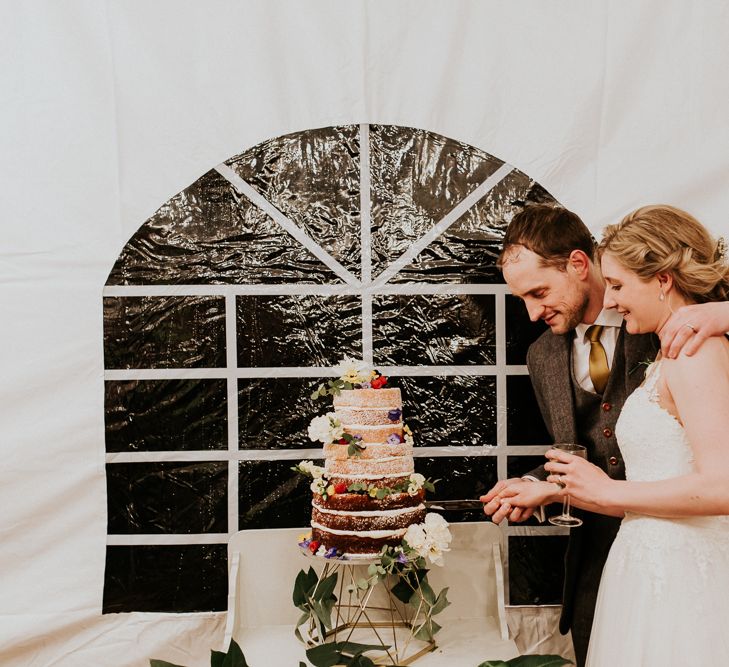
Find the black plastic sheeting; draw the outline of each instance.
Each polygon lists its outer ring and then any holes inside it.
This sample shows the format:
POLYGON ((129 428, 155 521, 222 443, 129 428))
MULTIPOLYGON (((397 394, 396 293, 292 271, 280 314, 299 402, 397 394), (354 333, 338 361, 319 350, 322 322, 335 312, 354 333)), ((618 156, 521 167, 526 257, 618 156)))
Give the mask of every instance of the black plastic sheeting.
MULTIPOLYGON (((333 366, 345 355, 362 357, 362 294, 299 294, 236 294, 235 313, 227 313, 224 295, 104 297, 104 364, 107 370, 168 369, 164 379, 107 379, 105 386, 106 452, 138 456, 145 452, 215 452, 228 449, 227 340, 235 340, 234 357, 241 368, 333 366), (220 369, 220 378, 189 377, 197 369, 220 369), (226 339, 226 322, 235 321, 234 337, 226 339)), ((217 171, 213 169, 165 203, 129 240, 109 275, 108 286, 220 285, 343 286, 343 281, 217 171)), ((226 161, 226 165, 357 278, 362 276, 360 189, 360 126, 348 125, 306 131, 272 139, 226 161)), ((502 161, 471 146, 419 129, 371 125, 369 131, 371 273, 374 279, 501 166, 502 161)), ((110 460, 107 464, 109 534, 116 535, 227 533, 231 466, 226 461, 204 460, 196 461, 110 460)), ((481 365, 496 363, 496 296, 476 294, 372 294, 372 346, 375 365, 481 365)), ((103 611, 197 611, 225 609, 227 590, 226 544, 136 545, 108 546, 103 611)), ((527 202, 554 201, 546 191, 526 175, 515 169, 389 281, 395 284, 501 284, 495 261, 507 222, 527 202)), ((496 381, 494 376, 433 376, 392 378, 403 389, 405 419, 415 432, 415 447, 496 445, 496 381)), ((239 449, 280 451, 314 448, 305 431, 310 419, 328 408, 308 397, 319 378, 255 377, 237 379, 239 449)), ((310 492, 307 482, 289 469, 299 459, 239 461, 238 465, 238 528, 301 527, 310 519, 310 492)), ((510 539, 511 603, 555 602, 561 583, 562 538, 538 536, 510 539)), ((417 457, 416 470, 438 480, 438 498, 478 497, 497 480, 495 457, 457 456, 417 457)), ((526 375, 507 376, 507 436, 510 445, 546 444, 548 440, 526 375)), ((544 327, 530 323, 520 302, 506 297, 506 364, 524 364, 526 349, 544 327)), ((534 463, 531 457, 509 457, 509 469, 534 463)), ((447 516, 450 521, 482 519, 475 513, 447 516)))
POLYGON ((196 379, 192 380, 153 380, 109 381, 105 382, 105 396, 106 452, 149 451, 220 450, 227 450, 227 382, 221 379, 196 379))
POLYGON ((224 299, 219 297, 189 297, 104 297, 104 337, 105 365, 106 369, 224 367, 226 359, 224 299))
POLYGON ((336 366, 345 355, 356 358, 362 358, 362 339, 361 298, 352 296, 290 295, 282 296, 237 296, 237 330, 238 364, 242 367, 291 366, 336 366))
POLYGON ((186 612, 225 611, 227 604, 227 544, 214 544, 210 545, 155 545, 107 546, 103 606, 103 613, 127 612, 131 610, 146 612, 186 612))

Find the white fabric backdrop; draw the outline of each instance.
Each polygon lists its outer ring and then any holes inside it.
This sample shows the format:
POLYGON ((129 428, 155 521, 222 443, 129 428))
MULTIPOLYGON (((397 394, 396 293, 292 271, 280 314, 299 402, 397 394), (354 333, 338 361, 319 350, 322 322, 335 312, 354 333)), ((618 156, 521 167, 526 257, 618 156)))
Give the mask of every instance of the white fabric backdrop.
POLYGON ((532 176, 597 230, 640 203, 667 202, 686 208, 717 233, 729 232, 729 77, 729 6, 720 1, 647 0, 631 3, 568 0, 543 2, 274 0, 196 2, 192 0, 42 0, 22 2, 0 2, 0 183, 3 211, 0 247, 2 464, 0 475, 0 662, 4 665, 146 665, 146 655, 202 666, 222 630, 221 614, 188 616, 137 614, 100 617, 106 526, 104 469, 102 287, 116 256, 132 233, 159 205, 219 162, 269 137, 339 123, 383 123, 425 128, 484 149, 532 176))

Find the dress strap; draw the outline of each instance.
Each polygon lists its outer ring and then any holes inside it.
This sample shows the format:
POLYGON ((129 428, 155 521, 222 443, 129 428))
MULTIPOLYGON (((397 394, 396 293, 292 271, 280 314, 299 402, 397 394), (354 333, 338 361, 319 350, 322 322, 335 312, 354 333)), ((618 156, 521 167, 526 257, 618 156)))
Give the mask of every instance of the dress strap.
POLYGON ((642 384, 643 388, 647 392, 650 399, 655 402, 658 402, 659 398, 657 387, 658 380, 660 379, 660 368, 662 364, 662 359, 658 359, 649 365, 646 370, 644 380, 642 384))

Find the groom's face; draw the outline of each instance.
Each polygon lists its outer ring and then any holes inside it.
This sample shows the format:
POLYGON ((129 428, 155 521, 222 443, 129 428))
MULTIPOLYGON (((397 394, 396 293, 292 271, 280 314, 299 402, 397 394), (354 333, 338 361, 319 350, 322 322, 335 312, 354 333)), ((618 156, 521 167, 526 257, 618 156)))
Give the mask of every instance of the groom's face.
POLYGON ((568 262, 564 269, 542 265, 541 258, 535 253, 521 246, 517 246, 504 257, 503 275, 513 295, 523 300, 531 321, 543 320, 555 334, 564 334, 574 329, 583 319, 588 306, 588 290, 586 284, 577 276, 568 262))

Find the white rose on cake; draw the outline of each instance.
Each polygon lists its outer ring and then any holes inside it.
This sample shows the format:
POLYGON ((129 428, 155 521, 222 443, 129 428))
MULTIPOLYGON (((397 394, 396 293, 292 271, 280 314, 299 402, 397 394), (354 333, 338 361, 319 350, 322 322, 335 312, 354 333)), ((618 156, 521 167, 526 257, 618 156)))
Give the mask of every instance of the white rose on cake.
POLYGON ((325 493, 326 489, 327 483, 322 477, 318 477, 311 483, 310 488, 313 493, 321 495, 325 493))
POLYGON ((427 538, 439 553, 445 552, 450 550, 450 545, 452 538, 447 521, 441 515, 434 513, 428 513, 425 518, 424 525, 427 538))
POLYGON ((409 526, 404 537, 405 542, 421 557, 427 558, 432 564, 443 566, 443 554, 450 550, 449 546, 452 539, 448 524, 442 516, 434 513, 428 513, 423 524, 414 524, 409 526))
POLYGON ((408 527, 403 540, 413 549, 417 552, 419 556, 424 556, 425 554, 426 537, 423 524, 412 524, 408 527))
POLYGON ((344 431, 334 412, 330 412, 325 415, 313 418, 308 428, 308 434, 311 441, 319 441, 326 445, 342 438, 344 431))
POLYGON ((314 461, 306 460, 299 463, 298 467, 300 471, 311 476, 312 478, 316 479, 322 477, 325 471, 323 467, 315 465, 313 462, 314 461))

